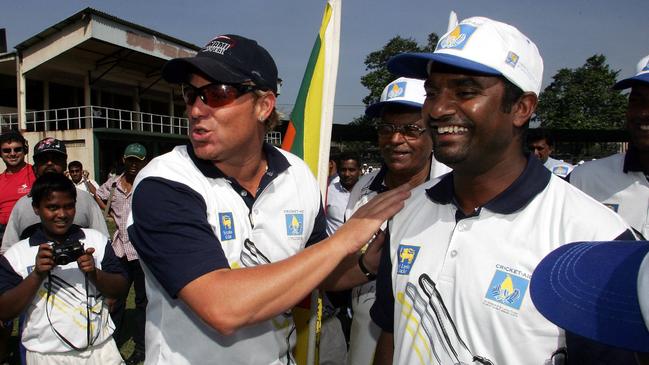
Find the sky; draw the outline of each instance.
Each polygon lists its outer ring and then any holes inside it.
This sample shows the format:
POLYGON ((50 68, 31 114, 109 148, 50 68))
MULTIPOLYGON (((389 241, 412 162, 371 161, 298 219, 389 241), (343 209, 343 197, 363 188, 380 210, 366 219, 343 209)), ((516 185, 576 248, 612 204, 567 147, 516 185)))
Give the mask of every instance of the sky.
MULTIPOLYGON (((360 78, 367 72, 363 61, 369 53, 381 49, 389 40, 397 35, 414 39, 420 44, 424 44, 429 33, 434 32, 441 36, 446 30, 450 11, 456 11, 460 20, 472 16, 484 16, 514 25, 537 44, 545 64, 543 88, 547 86, 560 68, 578 68, 593 54, 604 54, 612 68, 620 71, 618 79, 634 75, 637 62, 649 52, 649 23, 645 20, 649 11, 649 0, 476 0, 472 1, 394 0, 342 0, 340 56, 333 123, 347 123, 364 112, 362 100, 369 92, 360 84, 360 78)), ((90 7, 182 40, 201 46, 216 35, 230 33, 239 34, 256 40, 270 52, 276 62, 283 85, 278 101, 279 110, 290 115, 322 17, 326 0, 238 0, 234 1, 202 0, 185 1, 155 0, 118 0, 90 1, 68 0, 45 1, 27 0, 14 1, 4 0, 0 14, 0 28, 6 28, 9 52, 19 43, 86 7, 90 7)))

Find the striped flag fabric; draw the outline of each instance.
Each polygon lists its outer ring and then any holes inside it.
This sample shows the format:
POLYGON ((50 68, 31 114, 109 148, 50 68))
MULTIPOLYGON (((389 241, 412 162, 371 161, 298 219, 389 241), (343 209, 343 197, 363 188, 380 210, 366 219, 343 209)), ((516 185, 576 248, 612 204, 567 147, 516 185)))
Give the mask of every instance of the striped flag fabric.
MULTIPOLYGON (((303 159, 316 177, 321 191, 326 194, 327 187, 329 152, 333 118, 334 103, 339 53, 341 8, 341 0, 327 0, 321 25, 309 58, 299 91, 281 147, 303 159)), ((322 299, 316 289, 302 304, 295 307, 293 311, 294 320, 297 330, 297 342, 294 354, 298 365, 314 365, 319 363, 319 337, 322 313, 322 299)))
POLYGON ((308 165, 316 177, 322 191, 326 191, 329 154, 339 53, 341 8, 341 0, 328 0, 324 12, 322 23, 314 45, 312 49, 301 85, 281 147, 302 158, 308 165))

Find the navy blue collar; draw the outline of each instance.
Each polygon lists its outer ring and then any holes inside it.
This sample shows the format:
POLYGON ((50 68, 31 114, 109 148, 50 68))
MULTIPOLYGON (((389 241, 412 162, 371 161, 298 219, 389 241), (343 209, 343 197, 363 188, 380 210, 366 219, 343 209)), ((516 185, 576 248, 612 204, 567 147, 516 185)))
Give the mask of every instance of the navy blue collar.
MULTIPOLYGON (((42 228, 41 224, 36 231, 29 237, 29 246, 37 246, 43 243, 51 242, 51 239, 47 238, 42 228)), ((76 241, 84 239, 85 235, 80 226, 73 224, 69 229, 67 233, 67 237, 65 238, 65 242, 76 241)))
POLYGON ((639 152, 632 145, 628 150, 625 155, 624 161, 623 172, 627 173, 630 171, 644 172, 639 160, 639 155, 638 157, 639 152))
MULTIPOLYGON (((552 174, 534 155, 530 154, 527 158, 527 164, 522 174, 505 190, 482 207, 499 214, 511 214, 519 210, 529 203, 537 195, 545 189, 549 182, 552 174)), ((444 205, 453 203, 457 206, 454 192, 453 173, 449 173, 442 177, 437 184, 426 190, 426 194, 431 201, 444 205)))
MULTIPOLYGON (((263 143, 263 151, 266 156, 268 167, 267 172, 271 172, 272 177, 273 176, 283 172, 289 168, 290 164, 284 155, 274 147, 267 143, 263 143)), ((188 154, 193 162, 201 172, 205 176, 209 178, 229 178, 223 172, 210 161, 201 159, 195 155, 192 145, 189 142, 186 146, 188 154)))

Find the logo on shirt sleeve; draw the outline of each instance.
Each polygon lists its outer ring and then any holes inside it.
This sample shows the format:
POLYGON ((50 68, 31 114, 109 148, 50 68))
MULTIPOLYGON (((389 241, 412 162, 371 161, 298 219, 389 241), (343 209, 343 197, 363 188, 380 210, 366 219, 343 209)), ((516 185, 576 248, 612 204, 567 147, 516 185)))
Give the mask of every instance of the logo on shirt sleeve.
POLYGON ((233 216, 232 212, 227 212, 218 214, 219 218, 220 230, 221 241, 231 240, 235 239, 235 232, 233 216))
POLYGON ((304 231, 304 214, 295 212, 285 212, 286 232, 289 237, 302 236, 304 231))
POLYGON ((420 247, 416 246, 404 245, 399 245, 398 250, 398 261, 397 274, 404 275, 409 274, 418 254, 420 247))

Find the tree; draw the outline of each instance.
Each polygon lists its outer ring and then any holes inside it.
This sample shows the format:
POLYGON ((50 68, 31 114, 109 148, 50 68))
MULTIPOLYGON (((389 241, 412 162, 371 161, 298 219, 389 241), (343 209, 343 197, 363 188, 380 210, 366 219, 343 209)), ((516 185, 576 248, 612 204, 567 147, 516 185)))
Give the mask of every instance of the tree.
POLYGON ((626 96, 619 91, 611 88, 615 82, 619 71, 613 71, 607 63, 604 55, 594 55, 587 59, 584 65, 573 70, 565 68, 558 71, 553 78, 553 82, 540 94, 537 114, 544 128, 553 129, 620 129, 624 124, 626 101, 626 96))
MULTIPOLYGON (((430 33, 427 38, 427 44, 420 47, 414 39, 397 36, 389 40, 381 50, 375 51, 367 55, 364 62, 368 73, 361 77, 361 84, 369 90, 369 94, 363 99, 363 103, 367 106, 379 101, 382 92, 385 86, 396 78, 387 69, 387 61, 393 56, 399 53, 408 52, 432 52, 437 44, 439 37, 434 33, 430 33)), ((359 125, 364 125, 371 124, 371 120, 362 116, 352 120, 352 124, 359 125)))

